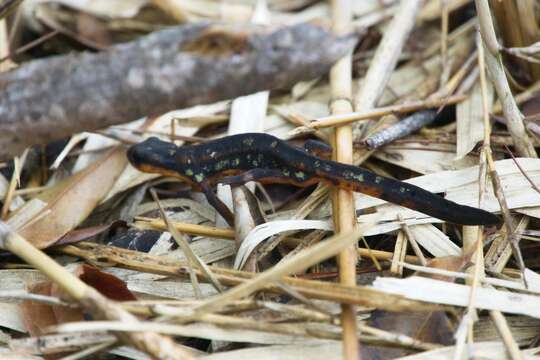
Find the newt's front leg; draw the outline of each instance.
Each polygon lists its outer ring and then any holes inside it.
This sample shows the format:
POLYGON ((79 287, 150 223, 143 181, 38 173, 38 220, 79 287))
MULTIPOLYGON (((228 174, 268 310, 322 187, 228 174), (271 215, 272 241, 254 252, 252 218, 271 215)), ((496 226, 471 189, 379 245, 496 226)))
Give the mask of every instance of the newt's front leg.
POLYGON ((225 219, 229 226, 234 227, 234 216, 226 204, 221 201, 216 195, 213 190, 208 184, 204 183, 205 184, 200 184, 200 188, 205 195, 210 205, 212 205, 221 216, 225 219))

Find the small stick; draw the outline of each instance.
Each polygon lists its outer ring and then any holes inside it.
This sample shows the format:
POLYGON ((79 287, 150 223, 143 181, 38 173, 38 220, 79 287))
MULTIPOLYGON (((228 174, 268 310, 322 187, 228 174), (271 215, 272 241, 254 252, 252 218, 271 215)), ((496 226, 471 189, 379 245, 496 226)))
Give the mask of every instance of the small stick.
POLYGON ((538 187, 530 177, 525 171, 519 163, 515 157, 506 144, 504 144, 504 146, 506 150, 513 160, 516 165, 520 171, 531 185, 531 186, 536 192, 540 193, 540 189, 538 187))
POLYGON ((59 30, 52 30, 52 31, 44 35, 43 35, 37 39, 32 41, 17 49, 12 53, 10 54, 0 58, 0 63, 2 63, 8 60, 15 55, 19 55, 37 46, 59 34, 59 30))
MULTIPOLYGON (((362 248, 357 249, 359 255, 365 257, 373 257, 379 260, 387 260, 391 261, 395 253, 381 250, 362 248)), ((406 255, 404 260, 409 263, 416 264, 420 264, 420 260, 418 257, 411 255, 406 255)))
POLYGON ((407 224, 403 221, 403 217, 399 213, 399 219, 401 223, 401 227, 414 252, 418 258, 419 261, 422 266, 426 266, 427 264, 426 258, 424 256, 419 246, 409 228, 407 224))
POLYGON ((388 115, 398 113, 407 113, 424 109, 437 108, 444 105, 458 103, 466 99, 466 96, 462 95, 456 95, 446 98, 429 99, 382 107, 368 110, 353 112, 347 114, 333 115, 319 118, 308 124, 309 128, 317 129, 344 125, 352 123, 357 121, 375 119, 388 115))
MULTIPOLYGON (((201 225, 171 221, 171 223, 178 231, 194 235, 235 240, 235 231, 230 228, 219 228, 201 225)), ((153 218, 138 217, 134 218, 138 221, 134 222, 134 226, 140 229, 151 229, 168 231, 167 226, 163 220, 153 218)))
POLYGON ((396 124, 373 134, 365 140, 366 145, 371 149, 375 149, 390 143, 395 140, 406 136, 420 129, 426 125, 432 123, 436 117, 437 113, 435 110, 423 110, 413 114, 400 121, 396 124))

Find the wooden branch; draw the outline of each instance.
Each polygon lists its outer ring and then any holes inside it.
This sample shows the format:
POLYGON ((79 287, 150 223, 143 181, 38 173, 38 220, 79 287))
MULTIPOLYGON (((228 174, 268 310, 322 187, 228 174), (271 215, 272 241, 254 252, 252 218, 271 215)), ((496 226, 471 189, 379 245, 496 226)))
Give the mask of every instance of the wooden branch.
POLYGON ((146 115, 155 115, 179 108, 231 98, 268 89, 289 87, 300 81, 314 78, 327 72, 334 62, 352 49, 356 41, 354 35, 337 37, 314 25, 304 24, 278 29, 272 32, 262 32, 261 28, 221 26, 205 24, 194 24, 180 27, 175 27, 151 34, 134 42, 118 45, 105 52, 68 55, 32 61, 11 72, 0 75, 0 162, 18 154, 27 146, 48 143, 82 131, 89 131, 133 120, 146 115))

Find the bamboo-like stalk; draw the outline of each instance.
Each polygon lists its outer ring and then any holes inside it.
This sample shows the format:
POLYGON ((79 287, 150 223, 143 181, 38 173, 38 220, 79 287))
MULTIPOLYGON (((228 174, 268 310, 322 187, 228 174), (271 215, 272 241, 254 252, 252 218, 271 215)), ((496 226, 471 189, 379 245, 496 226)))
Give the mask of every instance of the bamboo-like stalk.
MULTIPOLYGON (((122 321, 134 324, 138 323, 137 318, 121 308, 121 306, 110 301, 93 288, 87 285, 81 280, 72 274, 44 253, 33 246, 25 239, 13 231, 4 223, 0 221, 0 248, 9 251, 18 256, 43 273, 63 290, 81 304, 87 312, 99 318, 122 321)), ((116 334, 120 339, 155 358, 176 360, 185 359, 193 359, 192 355, 176 344, 168 337, 162 336, 151 332, 140 331, 129 333, 120 332, 116 334)))
MULTIPOLYGON (((518 0, 496 1, 490 0, 491 4, 498 28, 501 34, 504 46, 508 48, 513 47, 523 47, 531 45, 539 40, 538 27, 536 20, 536 0, 518 0)), ((514 57, 510 57, 505 59, 520 67, 523 73, 528 73, 530 77, 537 81, 540 77, 540 68, 538 64, 514 57)))
MULTIPOLYGON (((480 168, 481 170, 479 187, 480 191, 479 204, 481 207, 483 199, 485 182, 486 168, 492 153, 490 145, 491 135, 491 125, 489 119, 490 110, 487 101, 487 95, 484 57, 485 57, 483 46, 479 37, 478 42, 478 59, 480 74, 480 81, 482 97, 483 116, 484 126, 484 137, 480 168)), ((519 346, 511 334, 508 324, 503 314, 500 311, 490 310, 490 316, 512 360, 521 360, 523 357, 519 349, 519 346)), ((482 234, 479 227, 471 227, 470 232, 476 233, 475 236, 470 233, 471 237, 476 237, 476 248, 475 275, 480 272, 480 267, 483 274, 485 265, 483 254, 482 239, 482 234)), ((464 227, 463 245, 464 243, 464 253, 466 249, 465 246, 474 246, 468 239, 464 227)), ((494 169, 490 169, 492 174, 496 175, 494 169)))
POLYGON ((502 104, 503 113, 507 121, 507 127, 514 141, 514 145, 521 156, 532 157, 537 157, 534 147, 525 129, 523 122, 523 116, 518 108, 508 83, 502 62, 502 58, 499 50, 500 46, 497 41, 489 7, 487 0, 475 0, 483 43, 486 49, 485 54, 486 65, 498 97, 502 104))
MULTIPOLYGON (((515 147, 517 151, 521 156, 537 158, 536 151, 525 129, 523 122, 523 117, 517 105, 509 86, 503 66, 501 55, 499 51, 500 47, 497 41, 489 7, 487 0, 475 0, 479 21, 483 45, 487 51, 483 51, 487 70, 491 74, 491 79, 502 105, 503 113, 507 121, 507 128, 514 142, 515 147)), ((495 194, 499 202, 507 231, 508 240, 521 271, 524 272, 524 266, 519 245, 519 238, 515 232, 515 223, 509 211, 499 178, 494 166, 494 162, 489 150, 486 154, 487 162, 495 194)))
MULTIPOLYGON (((336 115, 349 113, 353 111, 352 103, 352 55, 350 54, 339 60, 331 69, 330 76, 331 95, 334 100, 330 103, 331 113, 336 115)), ((344 233, 352 231, 355 227, 356 221, 353 192, 341 189, 334 189, 332 193, 333 215, 336 233, 344 233)), ((347 304, 341 304, 341 317, 343 352, 344 358, 349 360, 358 359, 360 355, 358 337, 358 330, 355 306, 347 304)), ((342 126, 334 129, 333 140, 333 160, 348 164, 353 164, 353 139, 351 126, 342 126)), ((341 284, 352 286, 356 285, 356 269, 357 255, 356 250, 357 244, 353 244, 338 254, 339 279, 341 284)), ((338 35, 346 33, 350 31, 352 16, 352 5, 351 0, 332 0, 332 29, 338 35)))

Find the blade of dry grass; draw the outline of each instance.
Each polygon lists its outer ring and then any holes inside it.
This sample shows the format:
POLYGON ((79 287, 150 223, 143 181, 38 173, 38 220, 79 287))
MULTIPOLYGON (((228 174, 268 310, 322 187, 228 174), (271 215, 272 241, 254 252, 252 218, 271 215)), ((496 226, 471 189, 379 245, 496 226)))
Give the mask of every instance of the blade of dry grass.
POLYGON ((158 199, 154 190, 152 188, 151 192, 154 199, 158 205, 160 213, 167 227, 167 229, 171 234, 181 249, 188 260, 190 277, 191 277, 195 289, 200 298, 201 291, 198 285, 198 281, 193 271, 193 268, 197 267, 219 292, 224 292, 224 287, 212 272, 208 266, 194 253, 184 237, 183 237, 173 225, 158 199))

